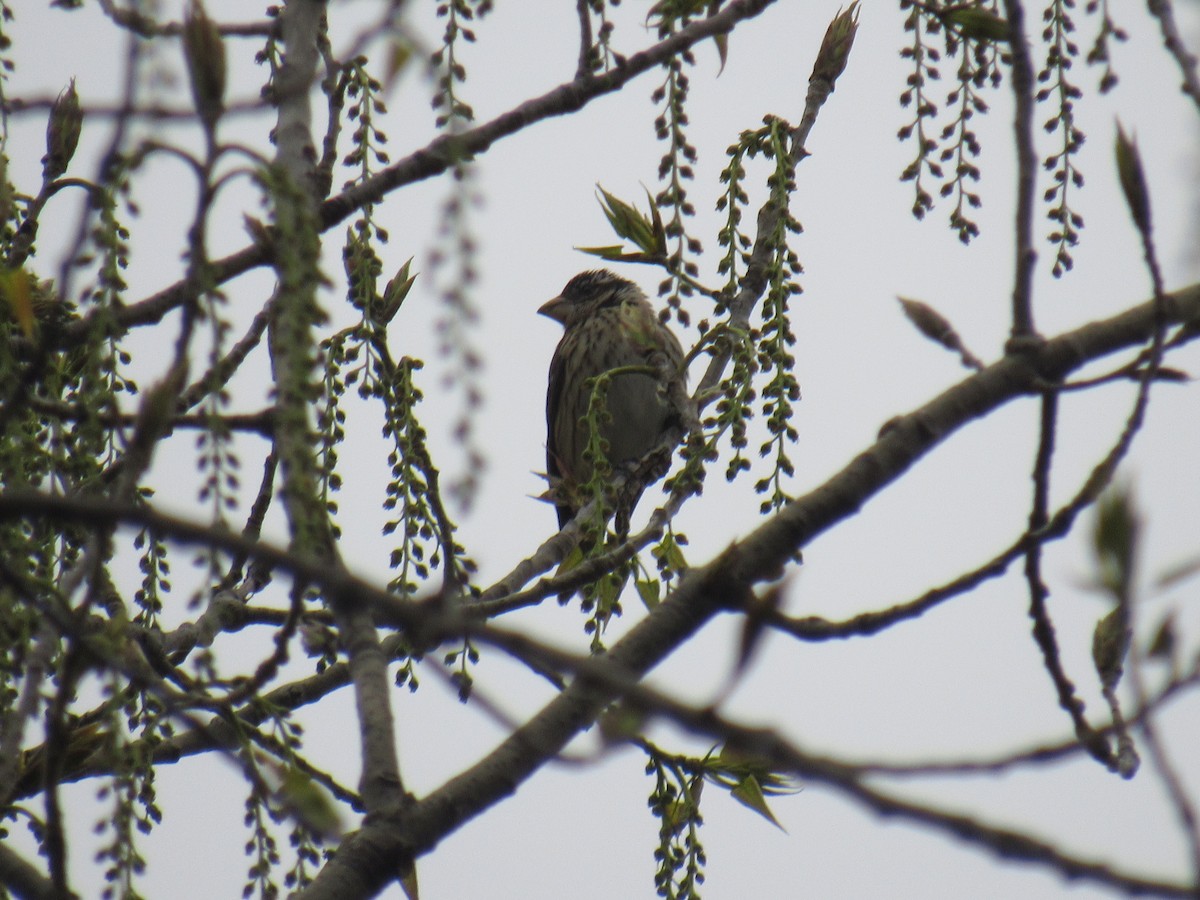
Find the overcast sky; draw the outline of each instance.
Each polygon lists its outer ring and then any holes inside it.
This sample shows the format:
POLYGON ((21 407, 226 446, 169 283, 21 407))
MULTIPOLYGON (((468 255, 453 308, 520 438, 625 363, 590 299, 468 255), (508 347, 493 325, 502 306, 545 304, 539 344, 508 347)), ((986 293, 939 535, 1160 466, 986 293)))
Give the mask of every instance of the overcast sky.
MULTIPOLYGON (((948 205, 914 223, 911 186, 897 180, 915 149, 895 136, 911 114, 897 105, 907 71, 896 5, 868 3, 850 64, 811 136, 792 208, 806 230, 798 242, 804 294, 793 302, 800 404, 793 495, 819 485, 871 442, 885 420, 919 406, 966 375, 954 356, 923 340, 902 317, 896 295, 921 299, 940 310, 985 363, 1003 352, 1011 288, 1014 173, 1008 86, 985 93, 993 111, 975 124, 984 147, 980 238, 964 249, 946 225, 948 205)), ((621 93, 497 143, 474 167, 470 186, 481 198, 468 223, 479 245, 478 324, 467 336, 484 354, 485 405, 471 420, 488 460, 477 502, 462 516, 460 537, 488 585, 553 532, 553 510, 530 498, 543 490, 545 373, 560 328, 534 311, 574 274, 596 264, 573 247, 615 243, 595 199, 595 184, 642 204, 664 148, 654 139, 653 71, 621 93)), ((904 761, 988 756, 1064 739, 1070 731, 1029 634, 1026 588, 1018 570, 922 618, 867 640, 812 646, 773 636, 722 709, 738 722, 775 726, 804 749, 851 760, 904 761)), ((847 522, 806 547, 804 567, 788 574, 787 612, 840 618, 902 602, 991 558, 1024 529, 1039 407, 1029 399, 964 429, 847 522)), ((1077 110, 1088 140, 1079 160, 1088 182, 1075 201, 1087 224, 1069 276, 1050 278, 1051 248, 1043 242, 1034 299, 1038 329, 1050 336, 1146 300, 1152 289, 1111 166, 1115 117, 1136 133, 1146 164, 1168 288, 1198 280, 1196 118, 1140 4, 1116 10, 1131 40, 1115 48, 1116 92, 1093 98, 1098 73, 1078 63, 1072 74, 1089 95, 1077 110)), ((1091 898, 1110 894, 992 858, 911 826, 881 822, 818 786, 772 804, 785 834, 710 787, 704 798, 707 898, 784 897, 1091 898)), ((657 825, 644 801, 652 786, 634 749, 601 754, 591 735, 571 747, 573 763, 546 767, 504 803, 464 827, 418 864, 423 897, 651 898, 657 825)), ((1187 877, 1187 850, 1150 766, 1128 783, 1083 760, 990 779, 912 781, 893 790, 1051 840, 1065 851, 1147 874, 1187 877)), ((692 230, 705 243, 701 277, 716 282, 719 177, 727 146, 769 114, 798 121, 812 60, 836 3, 780 3, 733 35, 723 73, 712 44, 697 47, 689 137, 700 153, 690 197, 698 211, 692 230)), ((1145 429, 1126 469, 1146 513, 1144 628, 1177 607, 1183 633, 1200 634, 1194 580, 1166 593, 1150 591, 1155 575, 1198 552, 1200 423, 1191 386, 1158 388, 1145 429)), ((158 786, 167 821, 147 844, 147 897, 239 897, 245 868, 240 776, 223 760, 193 760, 162 770, 158 786)), ((385 270, 412 256, 422 274, 391 330, 395 352, 427 359, 423 421, 448 480, 463 476, 467 464, 452 435, 463 392, 443 386, 433 325, 440 314, 429 259, 451 183, 439 178, 390 195, 377 214, 390 233, 385 270)), ((481 122, 572 77, 577 52, 573 3, 503 3, 478 26, 461 92, 481 122)), ((52 96, 75 76, 84 102, 115 99, 119 54, 96 4, 79 13, 18 7, 8 96, 52 96)), ((412 792, 426 793, 491 749, 506 731, 476 706, 459 706, 427 660, 421 690, 395 694, 403 773, 412 792)), ((353 569, 386 584, 391 540, 380 535, 386 464, 376 411, 352 402, 351 441, 343 447, 342 554, 353 569)), ((177 279, 195 190, 182 166, 161 160, 142 177, 129 280, 135 300, 177 279)), ((1105 718, 1090 661, 1091 630, 1107 606, 1082 588, 1089 567, 1083 531, 1047 551, 1046 569, 1063 657, 1096 722, 1105 718)), ((1119 431, 1134 397, 1130 385, 1067 399, 1052 499, 1069 498, 1119 431)), ((717 468, 680 520, 693 562, 703 562, 759 521, 751 476, 727 490, 717 468)), ((707 703, 727 682, 738 625, 728 616, 714 623, 654 674, 653 684, 707 703)), ((348 693, 303 719, 313 759, 353 785, 359 772, 348 693)), ((413 66, 390 95, 386 128, 393 161, 430 140, 429 86, 413 66)), ((542 706, 550 687, 491 652, 477 671, 478 692, 516 721, 542 706)), ((1167 709, 1160 724, 1195 797, 1200 795, 1200 707, 1194 697, 1167 709)), ((154 466, 162 508, 199 514, 189 437, 154 466)), ((74 818, 73 879, 85 897, 101 887, 85 844, 98 810, 87 783, 66 792, 74 818)), ((240 214, 260 214, 245 183, 223 198, 209 248, 216 257, 246 245, 240 214)), ((37 183, 44 120, 26 116, 11 123, 12 176, 28 190, 37 183)), ((570 648, 586 648, 581 615, 552 603, 511 619, 570 648)), ((256 97, 264 72, 251 64, 256 41, 230 44, 232 98, 256 97)), ((233 320, 247 322, 273 285, 259 271, 226 286, 233 320)), ((55 233, 73 234, 75 214, 66 201, 43 220, 41 275, 56 274, 55 233)), ((268 369, 262 355, 234 385, 237 410, 260 408, 268 369)), ((640 25, 643 3, 621 5, 616 44, 630 53, 654 40, 640 25)), ((346 47, 377 3, 334 4, 335 46, 346 47)), ((162 337, 136 341, 138 379, 149 385, 167 362, 162 337)), ((262 643, 249 635, 231 639, 217 660, 230 673, 252 666, 262 643)), ((265 149, 265 118, 225 122, 221 136, 265 149)), ((105 129, 89 121, 76 165, 88 175, 105 129)), ((244 442, 245 489, 256 489, 264 443, 244 442)), ((210 2, 212 16, 245 22, 252 4, 210 2)), ((659 743, 703 754, 706 744, 660 728, 659 743)), ((167 43, 158 70, 182 78, 178 48, 167 43)), ((654 293, 658 272, 630 266, 620 271, 654 293)), ((750 167, 752 210, 762 202, 765 169, 750 167)), ((329 240, 325 271, 341 283, 340 246, 329 240)), ((334 287, 324 299, 337 324, 350 322, 334 287)), ((632 597, 612 639, 645 613, 632 597)), ((1178 10, 1192 37, 1199 34, 1193 2, 1178 10)), ((161 128, 160 139, 195 143, 192 131, 161 128)), ((1194 346, 1171 364, 1200 373, 1194 346)), ((168 622, 189 619, 182 586, 168 622)), ((151 87, 178 99, 181 81, 151 87)), ((1085 48, 1094 26, 1077 10, 1085 48)), ((440 32, 426 19, 414 26, 431 38, 440 32)), ((1036 232, 1051 230, 1039 208, 1036 232)), ((643 517, 659 494, 646 492, 643 517)), ((1045 153, 1055 138, 1038 132, 1045 153)))

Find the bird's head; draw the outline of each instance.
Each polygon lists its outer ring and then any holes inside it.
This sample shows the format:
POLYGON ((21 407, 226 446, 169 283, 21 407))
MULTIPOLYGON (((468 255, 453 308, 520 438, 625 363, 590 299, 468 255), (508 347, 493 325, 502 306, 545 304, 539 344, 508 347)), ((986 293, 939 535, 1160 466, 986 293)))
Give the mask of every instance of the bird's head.
POLYGON ((538 313, 546 316, 568 327, 605 307, 616 305, 632 298, 637 299, 644 295, 634 283, 607 270, 592 270, 577 275, 568 282, 559 295, 546 302, 538 309, 538 313))

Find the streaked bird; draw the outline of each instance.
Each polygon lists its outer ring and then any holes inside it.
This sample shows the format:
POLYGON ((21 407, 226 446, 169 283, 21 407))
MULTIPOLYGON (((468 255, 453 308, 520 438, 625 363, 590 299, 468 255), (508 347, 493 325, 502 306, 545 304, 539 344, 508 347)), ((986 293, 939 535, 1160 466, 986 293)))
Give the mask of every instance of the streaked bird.
MULTIPOLYGON (((589 380, 615 369, 638 366, 651 371, 620 373, 611 378, 605 397, 609 417, 600 424, 599 434, 606 446, 605 459, 614 470, 623 464, 640 460, 659 444, 667 428, 681 418, 669 397, 670 378, 686 379, 683 352, 677 339, 659 319, 641 288, 607 270, 583 272, 570 280, 559 295, 542 305, 537 312, 562 324, 565 330, 550 363, 546 406, 547 426, 547 470, 560 528, 570 521, 586 501, 580 491, 593 477, 594 465, 585 455, 589 434, 584 418, 592 395, 589 380)), ((642 484, 618 510, 618 531, 640 496, 642 484)))

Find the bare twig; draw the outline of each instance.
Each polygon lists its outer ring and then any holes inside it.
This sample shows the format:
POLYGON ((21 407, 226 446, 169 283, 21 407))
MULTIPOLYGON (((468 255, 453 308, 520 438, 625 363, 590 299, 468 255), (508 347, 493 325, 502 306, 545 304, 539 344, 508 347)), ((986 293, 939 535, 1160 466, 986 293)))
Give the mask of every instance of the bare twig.
MULTIPOLYGON (((176 22, 160 22, 150 16, 133 9, 120 7, 112 0, 100 0, 99 5, 106 15, 115 23, 142 38, 149 38, 166 36, 177 37, 183 32, 183 24, 176 22)), ((264 37, 270 35, 274 28, 274 22, 268 21, 239 24, 221 24, 218 29, 221 36, 238 37, 264 37)))
POLYGON ((593 40, 589 0, 576 0, 577 15, 579 20, 580 38, 580 47, 575 77, 576 81, 586 78, 592 74, 593 48, 593 40))
POLYGON ((1197 56, 1189 50, 1180 33, 1175 18, 1172 0, 1147 0, 1147 6, 1152 15, 1158 20, 1165 46, 1179 67, 1183 78, 1182 91, 1192 99, 1200 111, 1200 77, 1197 56))
POLYGON ((1033 278, 1037 255, 1033 238, 1033 223, 1036 204, 1036 179, 1039 166, 1033 128, 1035 110, 1033 70, 1030 49, 1024 30, 1024 9, 1021 0, 1003 0, 1008 23, 1012 86, 1015 98, 1014 129, 1018 168, 1016 198, 1015 249, 1016 255, 1013 275, 1011 341, 1020 342, 1036 336, 1032 304, 1033 278))

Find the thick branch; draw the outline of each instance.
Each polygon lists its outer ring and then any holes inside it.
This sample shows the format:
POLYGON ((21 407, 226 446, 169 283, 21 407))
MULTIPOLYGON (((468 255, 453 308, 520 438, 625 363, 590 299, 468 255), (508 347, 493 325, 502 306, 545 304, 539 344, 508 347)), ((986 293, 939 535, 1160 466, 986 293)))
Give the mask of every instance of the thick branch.
MULTIPOLYGON (((956 430, 1021 395, 1032 394, 1047 380, 1057 381, 1087 361, 1152 337, 1156 327, 1156 304, 1152 301, 1111 319, 1093 323, 1022 354, 1010 356, 959 383, 917 411, 896 420, 873 445, 822 486, 793 502, 709 565, 691 571, 672 594, 613 647, 607 658, 612 672, 626 673, 631 685, 701 627, 722 607, 739 607, 753 584, 776 578, 798 550, 828 528, 858 512, 865 503, 956 430)), ((402 822, 376 821, 348 840, 303 898, 373 894, 391 880, 394 859, 415 857, 433 848, 442 838, 507 796, 593 722, 598 711, 624 693, 612 677, 602 685, 580 678, 478 763, 408 809, 402 822)), ((1175 321, 1200 317, 1200 284, 1174 295, 1168 315, 1175 321)), ((913 817, 963 835, 966 821, 904 807, 913 817)), ((1030 849, 994 831, 993 849, 1028 859, 1030 849)), ((842 786, 865 802, 884 803, 854 782, 842 786)), ((900 801, 888 801, 879 811, 899 811, 900 801)), ((1093 871, 1085 865, 1070 867, 1077 875, 1093 871)))
POLYGON ((43 875, 39 869, 21 857, 11 849, 0 843, 0 883, 15 895, 23 900, 59 900, 60 895, 53 884, 43 875))
MULTIPOLYGON (((918 410, 897 419, 881 434, 879 440, 821 487, 789 504, 782 512, 755 532, 798 529, 805 520, 825 530, 837 521, 826 521, 826 493, 836 488, 844 493, 851 474, 861 469, 873 471, 872 481, 891 482, 918 457, 947 435, 973 418, 982 417, 1019 395, 1038 392, 1045 379, 1058 379, 1103 356, 1148 341, 1157 327, 1155 303, 1150 300, 1110 318, 1096 321, 1051 339, 1032 352, 1007 357, 958 383, 918 410), (922 430, 934 428, 937 433, 922 437, 922 430)), ((122 505, 83 496, 67 497, 19 489, 0 492, 0 520, 19 518, 44 518, 103 528, 115 523, 147 527, 177 542, 238 553, 321 589, 327 597, 352 592, 368 599, 379 598, 395 611, 395 597, 342 570, 332 569, 315 560, 299 557, 267 542, 252 540, 225 529, 158 512, 148 505, 122 505)), ((1168 325, 1200 324, 1200 282, 1164 297, 1162 313, 1168 325)), ((843 500, 860 507, 874 492, 859 490, 843 500)), ((781 559, 787 559, 801 543, 783 548, 781 559)), ((410 604, 414 611, 408 624, 418 623, 417 605, 410 604)))
MULTIPOLYGON (((812 538, 850 516, 955 430, 1020 396, 1037 394, 1045 380, 1060 380, 1070 372, 1102 356, 1147 341, 1155 332, 1159 310, 1152 300, 1109 319, 1098 321, 1050 340, 1031 352, 1010 356, 969 377, 919 409, 896 420, 877 441, 821 487, 796 500, 738 544, 737 552, 689 575, 679 589, 613 649, 611 656, 633 677, 652 666, 744 587, 772 577, 812 538)), ((241 554, 320 589, 329 600, 354 594, 356 601, 386 612, 399 628, 420 630, 437 606, 404 602, 340 569, 219 528, 160 513, 146 506, 124 506, 93 498, 53 496, 28 490, 0 492, 0 519, 19 518, 65 520, 77 525, 106 528, 115 523, 148 527, 167 539, 241 554)), ((455 823, 446 818, 450 809, 458 825, 482 811, 520 781, 491 769, 486 760, 422 802, 437 804, 438 816, 427 811, 401 834, 390 830, 386 839, 394 853, 400 845, 416 849, 431 847, 455 823), (481 793, 472 786, 499 778, 503 780, 481 793)), ((597 709, 603 698, 577 692, 569 716, 553 704, 531 721, 518 744, 505 743, 495 753, 527 755, 517 772, 531 773, 576 733, 587 709, 597 709)), ((1161 313, 1169 323, 1200 323, 1200 283, 1163 298, 1161 313)), ((337 676, 308 696, 315 697, 345 682, 346 672, 339 667, 337 676)))

